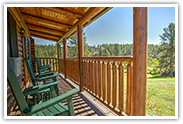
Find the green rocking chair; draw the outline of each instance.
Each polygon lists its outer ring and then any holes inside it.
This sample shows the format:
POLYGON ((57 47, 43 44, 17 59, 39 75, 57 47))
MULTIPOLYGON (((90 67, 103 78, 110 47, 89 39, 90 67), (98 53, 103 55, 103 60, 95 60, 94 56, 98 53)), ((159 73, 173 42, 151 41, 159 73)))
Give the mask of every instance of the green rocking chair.
MULTIPOLYGON (((63 94, 53 98, 47 101, 35 105, 31 107, 29 107, 24 97, 25 96, 22 92, 16 76, 12 65, 10 61, 11 60, 7 60, 7 79, 14 96, 16 101, 23 116, 58 116, 56 115, 65 116, 73 116, 75 115, 74 110, 72 99, 72 95, 78 92, 80 91, 77 89, 73 89, 63 94), (62 104, 62 103, 60 102, 64 100, 67 100, 67 103, 68 107, 62 104)), ((53 83, 49 83, 51 84, 43 85, 38 87, 38 86, 33 87, 33 89, 26 93, 30 95, 33 94, 34 94, 46 88, 51 87, 48 85, 53 85, 53 83)), ((59 82, 54 82, 57 83, 59 82)))
POLYGON ((51 70, 49 69, 53 66, 49 65, 41 65, 40 60, 39 58, 35 58, 37 65, 37 67, 40 75, 41 74, 46 72, 50 72, 51 70))

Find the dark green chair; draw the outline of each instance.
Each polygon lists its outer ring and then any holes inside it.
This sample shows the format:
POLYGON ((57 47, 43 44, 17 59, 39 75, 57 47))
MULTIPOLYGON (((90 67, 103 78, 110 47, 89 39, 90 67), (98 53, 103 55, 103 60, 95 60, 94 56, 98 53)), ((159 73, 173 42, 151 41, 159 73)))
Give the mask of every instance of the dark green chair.
POLYGON ((35 86, 29 91, 22 93, 18 80, 16 76, 12 65, 10 61, 11 60, 7 60, 7 79, 14 96, 16 101, 23 116, 54 116, 58 115, 63 116, 73 116, 75 115, 74 110, 72 99, 72 95, 80 91, 77 89, 73 89, 63 94, 53 98, 47 101, 35 105, 31 107, 29 107, 24 97, 25 95, 30 94, 28 95, 35 94, 40 91, 50 87, 50 86, 58 83, 60 82, 56 82, 48 84, 47 84, 40 86, 35 86), (64 100, 67 100, 67 103, 68 107, 62 104, 62 103, 60 102, 64 100))
POLYGON ((41 65, 40 60, 39 58, 35 58, 37 65, 37 69, 38 67, 39 74, 45 73, 46 72, 47 73, 52 71, 50 70, 52 66, 50 65, 41 65))
MULTIPOLYGON (((53 75, 57 72, 43 72, 43 73, 35 75, 36 78, 39 78, 47 76, 53 75)), ((25 61, 29 61, 28 62, 30 66, 31 71, 34 72, 33 67, 29 59, 27 58, 25 58, 25 61)))
MULTIPOLYGON (((51 78, 51 81, 47 83, 51 83, 57 81, 56 77, 60 75, 59 74, 47 76, 46 74, 44 77, 39 77, 39 78, 35 76, 35 75, 33 71, 32 66, 29 60, 27 59, 29 58, 24 58, 26 64, 29 74, 30 77, 32 81, 33 86, 38 86, 39 84, 37 83, 44 82, 42 83, 47 84, 45 82, 46 80, 50 80, 51 78)), ((52 97, 55 97, 57 93, 57 97, 59 94, 58 86, 56 84, 55 86, 50 88, 50 92, 52 93, 50 93, 52 97)))

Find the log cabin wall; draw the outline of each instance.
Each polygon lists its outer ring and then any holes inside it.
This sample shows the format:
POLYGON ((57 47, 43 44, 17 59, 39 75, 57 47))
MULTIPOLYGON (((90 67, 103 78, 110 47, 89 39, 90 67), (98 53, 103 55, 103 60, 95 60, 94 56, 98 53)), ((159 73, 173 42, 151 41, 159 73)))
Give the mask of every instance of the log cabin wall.
MULTIPOLYGON (((28 71, 23 58, 31 56, 30 55, 29 46, 30 38, 27 33, 24 33, 23 37, 20 33, 20 29, 23 28, 20 24, 15 18, 15 15, 14 17, 11 10, 9 11, 12 16, 13 16, 16 23, 16 31, 15 33, 17 38, 17 42, 18 56, 15 57, 21 57, 22 59, 22 73, 17 77, 19 82, 20 88, 21 86, 22 91, 26 88, 29 83, 29 76, 28 71), (23 44, 25 43, 25 45, 23 44), (26 50, 26 54, 25 52, 26 50), (25 39, 25 42, 24 41, 25 39)), ((9 115, 13 110, 16 105, 16 102, 10 87, 7 81, 7 115, 9 115)), ((10 29, 11 31, 11 26, 10 29)), ((11 35, 10 36, 11 38, 11 35)))

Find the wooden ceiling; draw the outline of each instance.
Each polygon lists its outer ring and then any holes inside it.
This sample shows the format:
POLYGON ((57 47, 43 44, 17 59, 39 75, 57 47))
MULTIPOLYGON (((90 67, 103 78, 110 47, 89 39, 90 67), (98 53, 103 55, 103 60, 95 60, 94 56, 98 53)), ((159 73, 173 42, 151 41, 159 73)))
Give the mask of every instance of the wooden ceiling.
POLYGON ((85 27, 86 26, 99 17, 112 8, 110 7, 19 7, 19 9, 30 32, 32 36, 57 42, 61 43, 63 38, 67 38, 71 37, 75 32, 76 34, 76 26, 77 24, 81 24, 85 27))

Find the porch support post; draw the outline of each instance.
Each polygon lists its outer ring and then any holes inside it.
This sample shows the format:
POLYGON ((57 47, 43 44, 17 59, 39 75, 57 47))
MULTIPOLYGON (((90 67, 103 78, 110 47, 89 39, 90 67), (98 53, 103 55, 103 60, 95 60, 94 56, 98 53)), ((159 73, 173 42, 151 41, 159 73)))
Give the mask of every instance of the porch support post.
POLYGON ((58 68, 57 66, 58 69, 56 70, 60 71, 59 68, 60 68, 59 65, 60 51, 60 44, 57 44, 57 51, 58 63, 58 68))
POLYGON ((30 38, 31 44, 31 55, 32 59, 31 59, 34 72, 36 72, 36 68, 35 55, 35 43, 33 38, 32 37, 30 38))
POLYGON ((65 37, 63 40, 63 50, 64 58, 63 56, 64 60, 64 68, 65 80, 67 78, 66 69, 66 65, 67 51, 67 39, 65 37))
POLYGON ((59 60, 60 57, 60 44, 57 44, 57 54, 59 60))
POLYGON ((80 91, 81 93, 84 89, 83 88, 83 82, 82 77, 83 79, 82 63, 82 57, 84 57, 84 53, 83 38, 83 26, 81 25, 77 25, 77 31, 78 45, 78 54, 79 64, 79 68, 80 82, 80 91))
POLYGON ((147 72, 147 7, 134 7, 133 10, 133 101, 133 108, 132 115, 135 116, 145 116, 146 114, 146 90, 147 72))

